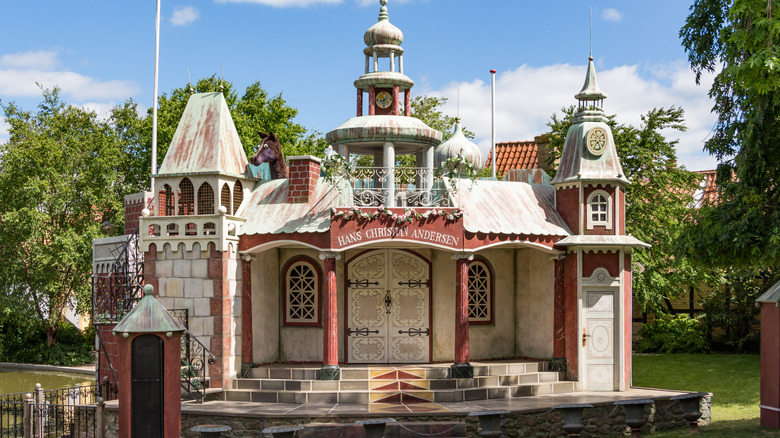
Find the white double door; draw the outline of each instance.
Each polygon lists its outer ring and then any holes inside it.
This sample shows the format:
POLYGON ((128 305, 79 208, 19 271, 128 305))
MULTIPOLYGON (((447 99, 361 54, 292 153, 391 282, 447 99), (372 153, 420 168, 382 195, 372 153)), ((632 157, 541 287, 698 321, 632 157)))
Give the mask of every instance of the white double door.
POLYGON ((410 252, 400 250, 384 249, 368 252, 351 261, 348 267, 347 298, 347 354, 349 363, 424 363, 430 360, 430 266, 427 261, 410 252))

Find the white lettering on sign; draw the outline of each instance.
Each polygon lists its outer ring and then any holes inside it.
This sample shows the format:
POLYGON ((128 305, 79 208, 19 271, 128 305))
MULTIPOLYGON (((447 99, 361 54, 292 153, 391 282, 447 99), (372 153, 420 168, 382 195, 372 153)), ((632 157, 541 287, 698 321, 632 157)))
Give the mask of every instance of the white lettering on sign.
POLYGON ((408 229, 404 228, 390 227, 377 227, 342 235, 337 237, 337 244, 340 247, 360 242, 365 238, 367 240, 374 240, 386 238, 407 238, 441 244, 457 248, 460 238, 452 235, 433 231, 415 229, 410 234, 408 229))

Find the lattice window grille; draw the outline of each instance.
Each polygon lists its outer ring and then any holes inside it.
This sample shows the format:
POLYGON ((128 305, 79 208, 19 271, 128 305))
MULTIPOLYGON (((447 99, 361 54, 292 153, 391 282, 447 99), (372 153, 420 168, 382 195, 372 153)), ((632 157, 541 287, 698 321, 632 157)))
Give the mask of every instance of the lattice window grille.
POLYGON ((235 215, 241 204, 243 200, 243 188, 241 183, 238 179, 234 185, 233 192, 233 207, 232 214, 235 215))
POLYGON ((227 183, 224 183, 221 190, 220 201, 220 205, 225 207, 227 212, 231 212, 231 194, 230 189, 227 183))
POLYGON ((491 301, 490 297, 491 291, 491 281, 489 269, 482 262, 476 261, 469 264, 468 283, 468 305, 469 321, 474 322, 482 322, 491 320, 491 301))
POLYGON ((179 185, 180 194, 179 199, 179 215, 194 215, 194 188, 191 182, 188 178, 184 178, 179 185))
POLYGON ((297 262, 288 269, 287 280, 287 322, 302 323, 317 323, 318 294, 317 293, 317 275, 313 268, 306 262, 297 262))
POLYGON ((198 190, 198 207, 197 214, 202 215, 207 215, 214 214, 214 192, 210 184, 205 181, 198 190))
POLYGON ((175 216, 175 201, 172 189, 170 185, 164 183, 163 189, 159 191, 158 208, 158 216, 175 216))

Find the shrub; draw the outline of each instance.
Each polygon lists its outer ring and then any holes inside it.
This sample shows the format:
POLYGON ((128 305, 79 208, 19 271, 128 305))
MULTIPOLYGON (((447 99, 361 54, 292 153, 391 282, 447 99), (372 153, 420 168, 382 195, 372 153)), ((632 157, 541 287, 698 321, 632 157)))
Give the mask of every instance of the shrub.
POLYGON ((698 319, 690 318, 687 314, 671 318, 664 318, 660 317, 652 323, 645 324, 640 332, 640 338, 636 345, 637 352, 646 353, 700 353, 709 351, 709 345, 706 341, 701 323, 698 319))

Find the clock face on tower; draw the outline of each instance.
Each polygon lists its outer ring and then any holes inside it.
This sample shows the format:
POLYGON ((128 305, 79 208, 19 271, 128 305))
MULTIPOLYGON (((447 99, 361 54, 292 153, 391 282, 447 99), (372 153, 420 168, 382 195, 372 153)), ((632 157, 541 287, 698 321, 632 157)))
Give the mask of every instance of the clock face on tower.
POLYGON ((392 103, 392 96, 387 91, 382 91, 377 94, 375 100, 377 106, 383 109, 387 109, 392 103))
POLYGON ((587 141, 587 145, 588 149, 593 155, 600 156, 605 151, 607 142, 607 135, 604 129, 597 127, 590 130, 588 134, 587 141))

